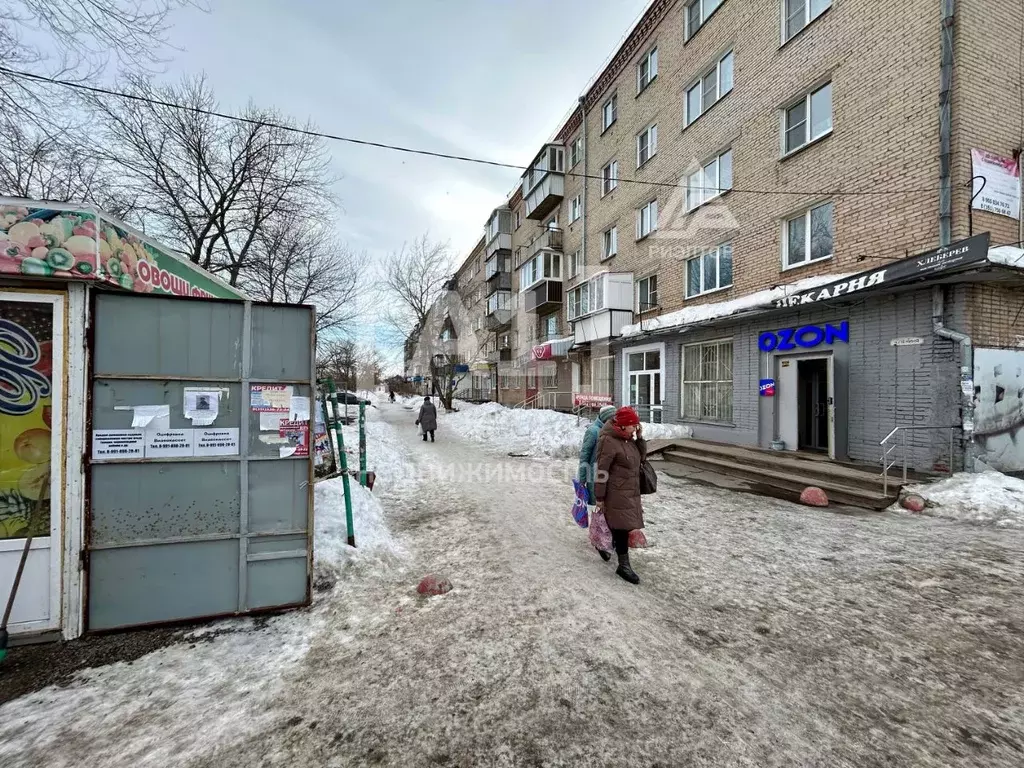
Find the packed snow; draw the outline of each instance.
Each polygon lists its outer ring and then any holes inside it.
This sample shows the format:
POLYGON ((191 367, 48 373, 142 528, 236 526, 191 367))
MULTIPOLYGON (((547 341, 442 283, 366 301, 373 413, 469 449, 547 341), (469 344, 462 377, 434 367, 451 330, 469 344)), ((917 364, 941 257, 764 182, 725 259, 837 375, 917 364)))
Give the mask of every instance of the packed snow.
MULTIPOLYGON (((495 403, 476 405, 459 402, 459 411, 443 416, 439 424, 439 430, 450 429, 461 438, 482 444, 503 453, 565 458, 578 456, 584 433, 591 419, 544 409, 509 408, 495 403)), ((684 439, 692 436, 692 429, 681 425, 645 424, 642 430, 646 439, 684 439)))
POLYGON ((989 525, 1001 528, 1024 529, 1024 481, 995 471, 976 473, 959 473, 950 478, 930 484, 911 486, 905 489, 905 493, 914 493, 924 497, 927 505, 923 514, 980 525, 989 525))
POLYGON ((1024 249, 1010 246, 1002 246, 991 248, 988 253, 988 259, 990 263, 1024 269, 1024 249))
POLYGON ((800 292, 845 279, 855 273, 814 275, 788 285, 772 288, 749 294, 727 301, 687 307, 643 322, 642 326, 638 324, 624 326, 621 336, 628 337, 656 331, 668 330, 708 322, 747 311, 771 308, 774 302, 800 292))

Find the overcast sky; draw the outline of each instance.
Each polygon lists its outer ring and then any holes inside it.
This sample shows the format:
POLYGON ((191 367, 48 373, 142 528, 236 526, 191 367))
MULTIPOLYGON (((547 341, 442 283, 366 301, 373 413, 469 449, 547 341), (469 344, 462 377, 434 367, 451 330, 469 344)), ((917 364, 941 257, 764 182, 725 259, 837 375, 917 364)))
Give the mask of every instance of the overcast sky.
MULTIPOLYGON (((205 72, 223 107, 236 110, 252 100, 259 105, 275 107, 301 121, 311 119, 325 132, 393 144, 485 158, 522 165, 529 162, 575 104, 584 86, 612 53, 649 0, 339 0, 210 0, 211 14, 182 10, 173 19, 172 43, 179 49, 168 69, 167 77, 205 72)), ((519 172, 336 143, 331 144, 341 206, 337 229, 353 248, 377 258, 427 231, 435 239, 450 240, 459 259, 464 258, 480 236, 488 213, 503 201, 519 179, 519 172)))

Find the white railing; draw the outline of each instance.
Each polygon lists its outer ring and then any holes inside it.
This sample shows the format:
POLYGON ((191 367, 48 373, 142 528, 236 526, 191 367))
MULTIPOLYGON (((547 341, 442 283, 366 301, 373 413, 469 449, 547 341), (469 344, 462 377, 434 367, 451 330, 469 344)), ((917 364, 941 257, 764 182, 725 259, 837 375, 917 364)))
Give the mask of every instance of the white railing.
POLYGON ((902 463, 902 484, 906 486, 908 479, 907 448, 907 433, 911 431, 920 431, 927 430, 938 431, 949 430, 949 454, 948 471, 949 475, 954 475, 954 451, 955 433, 961 426, 897 426, 880 442, 883 490, 883 495, 888 496, 889 470, 902 463), (894 455, 902 447, 901 456, 894 455))

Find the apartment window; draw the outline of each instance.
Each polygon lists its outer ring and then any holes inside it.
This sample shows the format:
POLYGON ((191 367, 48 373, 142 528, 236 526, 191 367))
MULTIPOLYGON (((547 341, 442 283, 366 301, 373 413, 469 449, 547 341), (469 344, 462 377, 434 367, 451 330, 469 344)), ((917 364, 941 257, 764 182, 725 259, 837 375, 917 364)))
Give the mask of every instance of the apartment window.
POLYGON ((722 4, 723 0, 693 0, 686 5, 686 40, 690 38, 700 29, 715 10, 722 4))
POLYGON ((831 82, 805 96, 784 111, 784 154, 788 154, 829 133, 832 129, 832 105, 831 82))
POLYGON ((561 254, 552 252, 544 252, 533 258, 523 266, 520 279, 521 291, 526 291, 542 280, 562 280, 561 265, 561 254))
POLYGON ((517 209, 515 213, 515 228, 517 229, 521 226, 522 222, 522 213, 521 209, 517 209))
POLYGON ((733 274, 732 243, 727 243, 688 260, 686 264, 686 295, 688 299, 707 293, 726 288, 732 286, 733 274))
POLYGON ((639 94, 644 91, 657 76, 658 72, 658 48, 654 48, 640 60, 637 66, 637 93, 639 94))
POLYGON ((602 259, 607 259, 617 255, 617 226, 604 231, 602 238, 602 259))
POLYGON ((602 131, 606 131, 617 119, 617 93, 607 100, 602 107, 602 131))
POLYGON ((602 169, 602 196, 606 195, 618 187, 618 165, 617 161, 612 161, 602 169))
POLYGON ((638 210, 637 215, 637 241, 649 235, 657 229, 658 207, 657 199, 650 202, 638 210))
POLYGON ((583 265, 582 260, 582 250, 578 250, 571 254, 570 253, 569 262, 569 272, 568 277, 573 278, 579 275, 583 265))
POLYGON ((543 339, 549 340, 557 337, 558 333, 558 315, 556 313, 545 316, 541 321, 541 335, 543 339))
POLYGON ((636 156, 637 168, 641 167, 657 153, 657 125, 652 125, 639 134, 636 138, 636 156))
POLYGON ((834 251, 834 203, 826 203, 812 208, 805 212, 786 221, 784 225, 784 269, 830 258, 834 251))
POLYGON ((611 356, 597 357, 592 359, 593 379, 593 388, 594 394, 601 394, 608 395, 612 394, 614 383, 613 377, 614 365, 614 358, 611 356))
POLYGON ((685 108, 685 125, 689 125, 731 91, 733 87, 734 56, 731 50, 726 54, 694 84, 686 91, 685 108))
POLYGON ((706 164, 699 170, 687 177, 686 186, 686 196, 687 210, 691 211, 712 200, 732 188, 732 163, 731 150, 727 150, 714 158, 706 164))
POLYGON ((636 282, 636 312, 641 313, 648 312, 658 306, 658 298, 657 275, 652 275, 641 279, 636 282))
POLYGON ((732 374, 733 352, 733 340, 723 340, 683 346, 682 365, 682 418, 700 421, 731 422, 733 417, 733 378, 732 374))
POLYGON ((570 152, 570 168, 578 164, 582 158, 583 146, 583 140, 582 135, 574 139, 571 145, 570 152))
POLYGON ((782 22, 784 43, 792 38, 805 27, 815 20, 831 6, 831 0, 783 0, 783 18, 782 22))
POLYGON ((498 311, 509 309, 511 301, 511 296, 510 292, 497 292, 487 297, 487 314, 493 314, 498 311))
POLYGON ((569 292, 568 309, 568 319, 573 320, 587 314, 591 311, 590 306, 590 283, 585 283, 569 292))
POLYGON ((582 215, 582 196, 575 196, 571 202, 571 212, 570 223, 574 222, 580 219, 582 215))

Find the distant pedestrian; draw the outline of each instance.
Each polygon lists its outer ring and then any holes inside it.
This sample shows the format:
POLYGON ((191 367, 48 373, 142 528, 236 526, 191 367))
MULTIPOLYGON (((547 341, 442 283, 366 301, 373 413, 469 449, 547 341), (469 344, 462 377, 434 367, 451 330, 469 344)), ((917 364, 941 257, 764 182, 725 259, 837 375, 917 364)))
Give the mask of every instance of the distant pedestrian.
POLYGON ((624 407, 617 410, 615 415, 601 430, 597 446, 597 470, 595 482, 596 503, 602 510, 612 534, 613 545, 618 558, 617 575, 633 584, 639 584, 639 578, 632 568, 629 559, 629 532, 644 527, 640 488, 641 463, 646 459, 647 449, 638 415, 632 408, 624 407))
POLYGON ((394 390, 393 389, 389 389, 388 391, 390 403, 394 403, 396 399, 394 390))
POLYGON ((435 431, 437 427, 437 414, 436 409, 429 396, 424 396, 424 401, 421 406, 416 424, 420 427, 423 441, 427 441, 429 434, 430 442, 434 442, 435 438, 435 431))
MULTIPOLYGON (((612 405, 606 405, 600 409, 597 417, 587 428, 584 435, 580 452, 577 478, 581 485, 585 486, 588 492, 588 504, 595 504, 596 500, 594 484, 596 473, 597 445, 600 432, 605 425, 614 415, 617 409, 612 405)), ((603 559, 607 561, 611 556, 609 552, 598 549, 603 559)))

